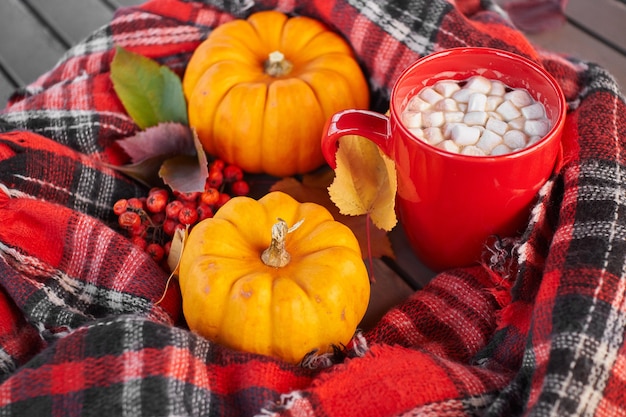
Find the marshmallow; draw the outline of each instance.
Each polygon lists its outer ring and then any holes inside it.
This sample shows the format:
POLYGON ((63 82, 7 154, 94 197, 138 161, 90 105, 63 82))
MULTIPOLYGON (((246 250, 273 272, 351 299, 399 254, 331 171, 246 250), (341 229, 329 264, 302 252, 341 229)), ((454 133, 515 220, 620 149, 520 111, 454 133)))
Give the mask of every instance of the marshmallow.
POLYGON ((498 80, 493 80, 491 85, 491 89, 489 93, 490 95, 494 96, 498 96, 503 97, 506 92, 506 87, 504 83, 498 80))
POLYGON ((490 153, 492 156, 501 155, 507 154, 512 152, 513 151, 509 147, 504 144, 500 144, 493 148, 490 153))
POLYGON ((497 108, 504 100, 502 96, 494 95, 489 95, 487 98, 486 103, 485 110, 489 112, 494 112, 497 108))
POLYGON ((524 126, 524 132, 529 136, 543 136, 547 134, 551 125, 547 119, 538 119, 536 120, 526 120, 524 126))
POLYGON ((525 147, 527 139, 526 135, 522 132, 518 130, 510 130, 504 134, 503 138, 504 144, 506 144, 509 148, 514 149, 519 149, 525 147))
POLYGON ((501 105, 497 107, 496 112, 500 114, 505 121, 509 121, 521 116, 521 112, 517 108, 511 101, 505 100, 501 105))
POLYGON ((538 102, 534 102, 536 103, 521 108, 522 115, 527 119, 539 119, 545 117, 545 113, 543 105, 538 102))
POLYGON ((480 93, 487 94, 490 92, 492 84, 490 80, 482 76, 477 75, 469 78, 464 88, 471 90, 474 92, 478 92, 480 93))
POLYGON ((503 142, 503 140, 501 136, 495 133, 490 130, 484 130, 481 135, 476 145, 476 146, 482 150, 487 154, 490 154, 495 147, 503 142))
POLYGON ((444 140, 443 134, 440 128, 436 127, 429 127, 425 129, 424 130, 424 137, 426 138, 427 142, 431 144, 432 145, 436 145, 444 140))
POLYGON ((426 127, 439 127, 443 125, 445 121, 444 117, 444 113, 440 111, 435 111, 423 114, 422 124, 426 127))
POLYGON ((419 96, 421 99, 430 104, 433 105, 443 98, 443 96, 441 95, 432 88, 431 87, 427 87, 420 91, 419 96))
POLYGON ((522 116, 519 117, 509 121, 508 124, 509 128, 512 129, 519 130, 523 130, 526 119, 522 116))
POLYGON ((468 104, 470 96, 474 93, 474 92, 466 88, 462 88, 453 94, 452 97, 457 103, 457 104, 462 103, 468 104))
POLYGON ((446 151, 454 153, 459 153, 459 146, 456 144, 451 140, 443 140, 445 141, 441 142, 436 146, 446 151))
POLYGON ((493 117, 489 117, 485 125, 486 129, 490 130, 499 135, 504 135, 504 134, 508 129, 508 125, 507 123, 503 121, 493 117))
POLYGON ((460 111, 455 111, 451 112, 448 112, 444 113, 444 118, 446 123, 455 123, 462 122, 465 115, 465 113, 460 111))
POLYGON ((411 112, 402 112, 402 121, 404 125, 408 128, 422 128, 422 112, 409 111, 411 112))
POLYGON ((486 154, 483 150, 473 145, 469 145, 471 146, 466 146, 462 148, 460 153, 464 155, 479 156, 485 156, 486 154))
POLYGON ((450 98, 444 98, 444 99, 436 103, 434 107, 436 110, 447 111, 457 111, 458 109, 457 103, 454 99, 450 98))
POLYGON ((447 123, 443 126, 443 130, 444 138, 446 139, 450 139, 451 137, 451 133, 453 128, 458 125, 464 126, 466 125, 461 122, 455 122, 447 123))
POLYGON ((439 81, 433 86, 436 91, 443 96, 447 98, 451 97, 453 93, 461 89, 457 82, 451 81, 439 81))
POLYGON ((482 111, 472 111, 474 112, 469 112, 465 114, 463 121, 465 123, 469 125, 482 125, 484 126, 487 120, 488 116, 486 112, 482 111))
POLYGON ((483 112, 486 110, 487 96, 481 93, 473 93, 469 98, 467 112, 483 112))
POLYGON ((525 90, 521 89, 516 89, 509 92, 504 95, 504 99, 511 102, 515 107, 520 108, 527 106, 533 103, 533 99, 531 95, 525 90))
POLYGON ((418 112, 424 111, 430 109, 431 105, 431 104, 423 100, 418 96, 413 96, 415 97, 412 97, 408 104, 407 109, 407 110, 412 111, 420 111, 418 112))
POLYGON ((480 130, 476 127, 467 126, 462 124, 456 124, 452 129, 450 133, 451 139, 458 145, 466 146, 469 145, 474 145, 478 140, 481 133, 480 130))

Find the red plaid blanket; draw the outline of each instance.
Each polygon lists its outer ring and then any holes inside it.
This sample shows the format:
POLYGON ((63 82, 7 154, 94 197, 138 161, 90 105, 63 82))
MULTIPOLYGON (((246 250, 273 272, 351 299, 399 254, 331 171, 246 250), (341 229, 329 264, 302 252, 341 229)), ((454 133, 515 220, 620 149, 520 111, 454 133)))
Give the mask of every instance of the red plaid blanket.
POLYGON ((626 141, 626 108, 614 79, 600 66, 534 48, 491 0, 283 1, 214 1, 153 0, 140 7, 122 9, 110 23, 70 50, 56 67, 15 95, 0 117, 0 415, 36 415, 190 415, 407 416, 626 415, 626 141), (491 269, 476 267, 444 272, 405 302, 390 310, 372 330, 356 335, 344 359, 329 367, 314 369, 293 366, 271 358, 231 351, 188 332, 179 324, 180 300, 175 286, 158 306, 168 275, 117 232, 111 204, 119 198, 146 194, 146 190, 104 165, 120 161, 113 142, 137 131, 114 95, 108 73, 115 44, 161 61, 182 75, 193 48, 219 23, 269 8, 316 17, 344 35, 353 45, 370 80, 376 110, 385 110, 390 87, 401 71, 418 57, 444 48, 473 45, 489 46, 517 52, 543 64, 560 81, 569 103, 562 169, 542 190, 526 231, 509 256, 496 257, 491 269))

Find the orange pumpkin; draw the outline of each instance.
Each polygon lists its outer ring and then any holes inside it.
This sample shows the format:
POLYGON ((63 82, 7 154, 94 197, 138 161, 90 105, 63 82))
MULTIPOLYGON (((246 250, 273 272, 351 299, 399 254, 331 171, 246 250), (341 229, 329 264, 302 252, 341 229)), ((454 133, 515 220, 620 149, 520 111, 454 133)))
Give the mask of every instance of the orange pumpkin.
POLYGON ((328 210, 314 203, 299 203, 287 194, 275 191, 258 200, 247 197, 235 197, 218 210, 214 216, 195 225, 188 237, 180 260, 179 277, 185 318, 190 329, 209 339, 235 349, 279 357, 293 363, 300 362, 309 352, 326 353, 349 342, 366 311, 369 302, 370 288, 368 273, 363 261, 358 241, 347 226, 334 220, 328 210))
POLYGON ((201 142, 208 153, 240 166, 246 172, 285 176, 312 171, 324 163, 320 145, 321 132, 326 120, 337 111, 349 108, 367 108, 369 101, 368 85, 348 43, 317 20, 301 16, 291 18, 275 10, 253 13, 247 20, 238 19, 218 26, 196 50, 191 58, 183 78, 183 88, 188 104, 189 123, 196 131, 201 142))

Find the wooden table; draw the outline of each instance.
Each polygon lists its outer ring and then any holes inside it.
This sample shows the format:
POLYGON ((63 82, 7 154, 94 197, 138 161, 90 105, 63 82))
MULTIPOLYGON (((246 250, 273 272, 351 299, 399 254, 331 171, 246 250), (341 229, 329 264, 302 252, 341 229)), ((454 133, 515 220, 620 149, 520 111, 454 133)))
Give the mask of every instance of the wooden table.
MULTIPOLYGON (((31 83, 40 75, 54 66, 64 52, 110 20, 116 8, 141 4, 144 0, 0 0, 0 101, 4 103, 15 88, 31 83)), ((566 9, 567 21, 563 27, 538 34, 528 34, 529 40, 552 51, 566 53, 601 64, 614 75, 622 87, 626 89, 626 40, 623 24, 626 20, 626 0, 570 0, 566 9)), ((435 275, 417 260, 409 248, 399 226, 390 233, 396 259, 375 259, 373 272, 376 280, 372 287, 372 298, 369 311, 363 323, 366 328, 373 323, 392 306, 409 296, 428 282, 435 275)), ((515 0, 495 0, 500 4, 515 0)))
POLYGON ((117 7, 142 4, 144 0, 1 0, 0 5, 0 102, 4 103, 15 88, 29 83, 54 66, 62 55, 68 48, 82 40, 95 30, 109 22, 117 7))

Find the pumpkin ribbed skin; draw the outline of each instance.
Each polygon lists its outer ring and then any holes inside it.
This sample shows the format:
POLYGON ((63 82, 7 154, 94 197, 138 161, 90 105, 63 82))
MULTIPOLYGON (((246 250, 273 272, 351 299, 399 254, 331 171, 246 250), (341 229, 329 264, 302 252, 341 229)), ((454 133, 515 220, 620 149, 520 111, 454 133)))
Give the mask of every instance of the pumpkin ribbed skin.
POLYGON ((183 301, 183 310, 187 323, 192 330, 211 340, 235 349, 278 357, 293 363, 301 361, 307 353, 316 350, 320 353, 332 352, 332 346, 345 345, 350 341, 367 308, 370 291, 369 277, 362 258, 358 242, 350 229, 334 219, 324 207, 313 203, 300 203, 282 192, 272 192, 257 201, 248 197, 235 197, 217 211, 214 217, 198 223, 189 234, 180 262, 179 277, 183 301), (287 235, 285 248, 291 257, 289 263, 283 267, 268 266, 261 259, 261 254, 271 243, 271 230, 279 217, 291 226, 304 219, 301 225, 287 235))
POLYGON ((277 10, 253 13, 247 20, 238 19, 218 26, 197 48, 191 58, 183 78, 183 88, 188 104, 189 121, 207 152, 239 166, 247 172, 284 176, 308 172, 324 164, 320 143, 321 133, 326 120, 336 112, 349 108, 367 108, 369 101, 368 85, 349 45, 337 34, 328 30, 321 22, 302 16, 290 18, 277 10), (268 75, 266 66, 270 53, 280 51, 292 66, 288 73, 281 75, 268 75))

